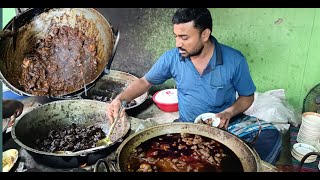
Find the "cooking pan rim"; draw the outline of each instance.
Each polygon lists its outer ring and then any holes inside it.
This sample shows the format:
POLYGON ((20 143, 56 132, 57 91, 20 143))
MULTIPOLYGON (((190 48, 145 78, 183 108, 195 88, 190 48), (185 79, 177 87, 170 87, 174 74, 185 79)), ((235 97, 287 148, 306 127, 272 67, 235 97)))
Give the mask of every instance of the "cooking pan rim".
MULTIPOLYGON (((115 152, 115 156, 117 161, 117 165, 116 165, 118 170, 122 171, 122 167, 120 165, 120 156, 122 151, 124 151, 125 146, 128 146, 128 142, 130 141, 137 136, 147 132, 148 131, 156 128, 160 128, 176 124, 176 125, 197 126, 202 127, 200 126, 216 129, 228 133, 228 135, 232 136, 244 145, 244 146, 250 153, 255 161, 256 167, 253 168, 257 170, 255 171, 258 172, 262 171, 262 167, 261 163, 262 161, 260 157, 254 148, 250 147, 244 140, 229 132, 223 129, 206 125, 207 124, 202 124, 190 122, 172 122, 170 123, 164 123, 160 124, 150 127, 144 129, 138 132, 136 132, 132 134, 123 141, 118 147, 115 152)), ((189 133, 192 134, 196 134, 194 133, 189 133)), ((147 139, 151 139, 150 137, 147 139)), ((220 143, 224 144, 221 142, 220 142, 220 143)), ((159 135, 155 136, 156 137, 159 135)))
MULTIPOLYGON (((13 140, 20 146, 24 149, 31 152, 43 155, 48 155, 61 157, 62 156, 67 157, 86 156, 97 151, 110 147, 117 143, 118 143, 119 140, 123 139, 123 137, 121 137, 116 141, 104 146, 102 146, 98 148, 96 147, 88 149, 78 151, 68 154, 60 154, 42 151, 36 149, 28 146, 21 142, 17 137, 15 133, 15 128, 19 121, 25 116, 31 112, 31 111, 40 109, 50 105, 58 103, 58 104, 66 102, 66 103, 71 102, 80 102, 86 101, 94 103, 98 103, 106 105, 110 103, 95 101, 96 100, 84 99, 74 99, 70 100, 59 100, 44 104, 30 109, 24 113, 18 118, 16 119, 14 124, 12 125, 11 134, 13 140)), ((125 134, 126 134, 130 131, 131 125, 131 124, 128 119, 128 116, 125 112, 124 116, 126 116, 128 128, 124 129, 126 130, 125 134)))
MULTIPOLYGON (((139 106, 145 102, 148 98, 149 94, 149 91, 148 91, 144 93, 140 96, 136 98, 143 97, 143 98, 143 100, 139 103, 136 104, 136 105, 124 108, 127 110, 130 110, 135 108, 139 106), (144 97, 142 96, 146 96, 144 97)), ((110 69, 110 74, 114 73, 119 74, 124 74, 130 77, 136 78, 135 80, 139 79, 140 78, 136 76, 132 74, 131 74, 128 72, 118 70, 110 69)), ((98 80, 104 80, 105 77, 106 79, 109 74, 105 74, 101 79, 98 80)), ((88 91, 88 92, 93 89, 95 88, 93 87, 89 90, 88 91)), ((99 101, 102 102, 104 101, 99 101)))
MULTIPOLYGON (((248 148, 253 151, 256 151, 247 145, 247 142, 246 142, 242 139, 231 133, 225 130, 215 127, 206 125, 206 124, 195 123, 191 122, 171 122, 169 123, 164 123, 149 127, 146 128, 140 131, 136 132, 132 134, 123 141, 119 147, 119 148, 123 146, 134 137, 140 135, 138 134, 146 133, 144 132, 151 130, 149 129, 160 128, 163 126, 166 126, 175 124, 180 125, 187 125, 200 126, 207 127, 220 130, 225 132, 234 137, 240 141, 248 148)), ((191 132, 190 134, 192 134, 191 132)))
MULTIPOLYGON (((3 30, 7 30, 12 24, 14 18, 17 18, 22 15, 28 13, 32 11, 36 11, 38 9, 42 9, 41 13, 34 16, 30 22, 22 26, 22 27, 30 23, 35 20, 38 16, 44 13, 49 13, 50 11, 66 9, 70 9, 71 12, 73 9, 87 11, 86 9, 88 9, 104 20, 104 21, 109 28, 111 36, 111 41, 112 51, 115 47, 115 35, 112 29, 113 26, 111 24, 107 18, 103 16, 103 14, 94 8, 30 8, 26 10, 10 19, 8 23, 3 27, 3 30)), ((0 81, 4 83, 11 91, 20 96, 24 96, 23 95, 31 97, 33 96, 37 96, 37 95, 29 93, 16 87, 9 82, 5 77, 1 71, 0 72, 0 81)), ((74 90, 74 91, 61 94, 60 94, 56 96, 46 95, 44 96, 55 98, 62 98, 65 96, 67 96, 80 93, 84 93, 85 89, 83 86, 82 87, 74 90)), ((97 82, 100 78, 100 77, 104 75, 104 70, 107 66, 110 60, 111 59, 106 59, 107 63, 106 64, 99 74, 93 79, 85 84, 86 87, 91 85, 97 82)), ((0 40, 1 42, 1 37, 0 40)))

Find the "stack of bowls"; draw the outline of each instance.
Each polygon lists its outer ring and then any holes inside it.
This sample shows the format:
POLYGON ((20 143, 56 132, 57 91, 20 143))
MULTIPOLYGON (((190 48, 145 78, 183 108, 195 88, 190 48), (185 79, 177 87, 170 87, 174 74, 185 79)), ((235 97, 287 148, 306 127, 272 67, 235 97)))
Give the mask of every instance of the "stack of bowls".
POLYGON ((320 114, 312 112, 304 112, 302 116, 302 121, 297 137, 297 142, 302 143, 304 143, 315 146, 318 142, 320 138, 320 114))
MULTIPOLYGON (((311 152, 320 152, 313 146, 308 144, 300 143, 295 143, 291 151, 292 156, 299 161, 301 161, 303 157, 307 154, 311 152)), ((317 155, 311 155, 303 162, 306 163, 310 163, 314 162, 317 158, 317 155)))

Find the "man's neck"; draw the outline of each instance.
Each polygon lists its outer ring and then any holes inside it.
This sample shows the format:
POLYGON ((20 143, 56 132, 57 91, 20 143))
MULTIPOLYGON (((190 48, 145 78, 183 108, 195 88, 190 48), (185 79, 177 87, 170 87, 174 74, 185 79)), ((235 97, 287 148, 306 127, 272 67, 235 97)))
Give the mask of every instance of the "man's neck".
POLYGON ((205 45, 202 51, 199 55, 190 57, 191 60, 197 70, 201 76, 204 70, 207 66, 210 60, 213 55, 214 51, 214 47, 215 49, 213 42, 212 43, 211 41, 206 44, 205 45))
POLYGON ((194 61, 203 61, 203 59, 208 59, 209 57, 209 61, 212 56, 214 51, 215 46, 214 48, 214 43, 210 41, 208 43, 204 45, 204 47, 202 51, 199 55, 190 57, 191 60, 194 61))

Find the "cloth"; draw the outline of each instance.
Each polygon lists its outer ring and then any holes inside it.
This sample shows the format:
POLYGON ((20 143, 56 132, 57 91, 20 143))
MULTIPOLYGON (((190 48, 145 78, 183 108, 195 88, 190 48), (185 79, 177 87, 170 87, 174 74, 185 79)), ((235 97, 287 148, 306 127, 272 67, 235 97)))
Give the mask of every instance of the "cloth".
POLYGON ((236 91, 241 96, 249 96, 255 92, 256 88, 250 75, 249 68, 245 58, 241 52, 232 48, 219 43, 212 35, 210 40, 215 44, 214 53, 202 75, 200 75, 189 58, 182 58, 179 52, 178 48, 171 49, 163 54, 145 76, 147 81, 154 85, 162 84, 168 79, 173 78, 176 82, 178 93, 179 111, 180 119, 185 122, 193 122, 198 115, 209 112, 218 113, 231 106, 236 101, 236 91))
MULTIPOLYGON (((320 161, 320 157, 318 156, 316 161, 315 161, 311 163, 304 163, 300 171, 301 172, 318 172, 320 171, 318 167, 319 161, 320 161)), ((290 126, 289 130, 290 134, 290 144, 291 146, 290 151, 295 143, 297 143, 297 141, 296 141, 299 130, 299 127, 290 126)), ((292 156, 291 157, 292 166, 296 169, 298 169, 300 165, 300 161, 299 161, 292 156)))
POLYGON ((275 166, 275 164, 279 157, 282 147, 282 140, 281 133, 277 130, 273 124, 263 120, 260 120, 260 124, 259 124, 256 117, 244 115, 240 115, 232 119, 228 127, 228 131, 233 134, 246 141, 246 142, 253 143, 253 147, 256 151, 261 159, 275 166), (261 129, 262 129, 260 134, 258 136, 258 140, 254 141, 259 131, 259 128, 261 123, 261 129))

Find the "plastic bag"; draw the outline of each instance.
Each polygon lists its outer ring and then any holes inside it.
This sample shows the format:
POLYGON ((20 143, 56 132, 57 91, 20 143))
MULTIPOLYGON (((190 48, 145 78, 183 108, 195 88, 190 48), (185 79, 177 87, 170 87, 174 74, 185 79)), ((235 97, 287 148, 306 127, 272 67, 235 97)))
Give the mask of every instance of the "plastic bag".
POLYGON ((273 90, 262 93, 257 92, 254 94, 255 98, 254 102, 253 103, 244 113, 244 114, 252 116, 254 116, 261 119, 272 123, 276 126, 279 131, 288 130, 290 124, 296 127, 300 124, 301 124, 301 120, 297 114, 294 110, 292 106, 288 104, 285 97, 285 93, 284 89, 276 89, 278 90, 273 90))

